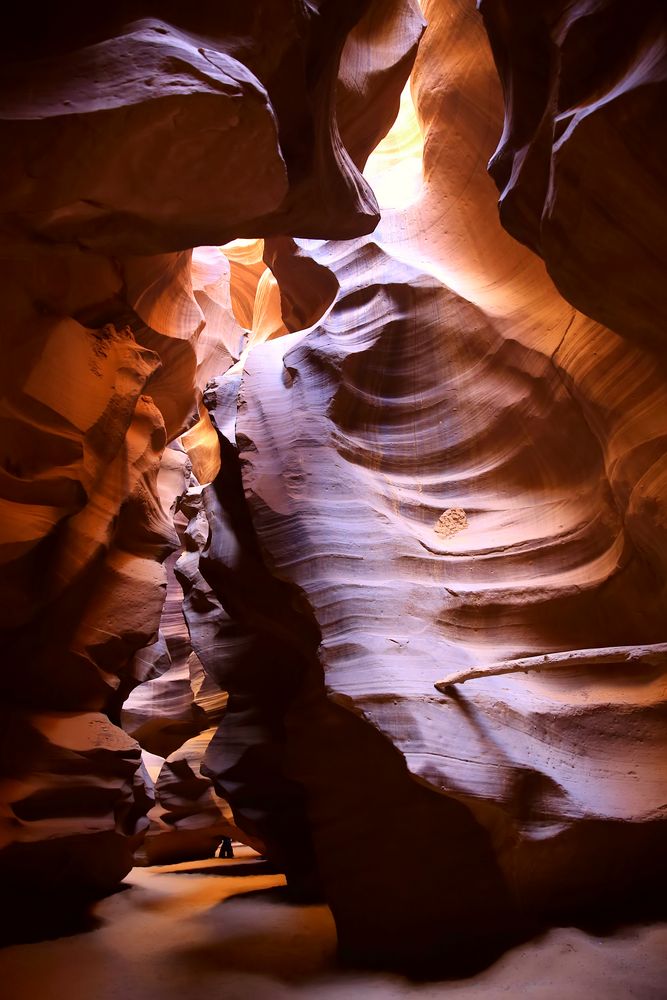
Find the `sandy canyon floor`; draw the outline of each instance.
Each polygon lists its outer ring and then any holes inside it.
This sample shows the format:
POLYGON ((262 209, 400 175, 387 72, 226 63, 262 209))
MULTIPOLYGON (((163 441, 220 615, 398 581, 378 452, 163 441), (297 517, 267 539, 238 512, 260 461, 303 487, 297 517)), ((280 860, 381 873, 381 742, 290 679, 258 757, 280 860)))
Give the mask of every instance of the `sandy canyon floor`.
POLYGON ((285 900, 283 876, 266 874, 264 864, 242 849, 233 861, 212 860, 132 870, 121 891, 95 905, 93 929, 57 939, 11 946, 0 952, 0 981, 4 1000, 199 1000, 290 1000, 304 997, 319 1000, 382 1000, 448 998, 530 998, 534 1000, 665 1000, 667 996, 667 923, 628 927, 600 937, 572 928, 558 928, 508 952, 490 968, 466 981, 416 982, 392 974, 344 970, 336 965, 334 924, 327 906, 290 904, 285 900))

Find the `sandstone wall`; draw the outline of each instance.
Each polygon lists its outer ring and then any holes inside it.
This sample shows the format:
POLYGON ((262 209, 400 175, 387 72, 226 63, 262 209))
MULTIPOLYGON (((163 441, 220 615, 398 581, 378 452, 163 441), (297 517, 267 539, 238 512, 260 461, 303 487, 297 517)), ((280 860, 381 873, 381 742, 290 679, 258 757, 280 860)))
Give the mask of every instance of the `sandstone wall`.
POLYGON ((17 884, 104 889, 121 879, 148 823, 138 744, 116 725, 131 688, 125 720, 164 759, 163 810, 183 844, 232 820, 282 868, 302 898, 323 892, 335 915, 342 954, 354 961, 400 965, 442 960, 459 971, 497 952, 506 937, 539 919, 570 919, 590 907, 622 908, 663 891, 665 788, 665 396, 661 274, 664 158, 658 129, 664 85, 664 18, 658 5, 535 3, 426 1, 423 17, 413 2, 258 3, 188 9, 159 22, 134 2, 86 23, 74 9, 29 44, 27 26, 4 69, 1 245, 7 363, 3 373, 3 696, 7 723, 0 864, 17 884), (214 736, 205 706, 199 732, 169 730, 193 717, 190 646, 166 652, 179 597, 163 563, 181 582, 191 645, 210 683, 229 695, 214 736), (165 444, 180 436, 198 480, 180 501, 181 555, 171 506, 187 479, 174 468, 161 505, 157 479, 165 444), (419 44, 411 91, 400 96, 419 44), (379 204, 359 168, 377 185, 379 204))

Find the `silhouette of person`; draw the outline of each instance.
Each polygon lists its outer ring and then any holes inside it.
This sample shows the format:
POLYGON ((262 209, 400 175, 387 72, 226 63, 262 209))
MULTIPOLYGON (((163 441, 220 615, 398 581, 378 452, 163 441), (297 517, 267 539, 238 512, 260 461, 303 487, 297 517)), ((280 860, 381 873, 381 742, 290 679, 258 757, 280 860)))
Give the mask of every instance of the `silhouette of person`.
POLYGON ((218 858, 233 858, 234 856, 231 837, 223 837, 218 850, 218 858))

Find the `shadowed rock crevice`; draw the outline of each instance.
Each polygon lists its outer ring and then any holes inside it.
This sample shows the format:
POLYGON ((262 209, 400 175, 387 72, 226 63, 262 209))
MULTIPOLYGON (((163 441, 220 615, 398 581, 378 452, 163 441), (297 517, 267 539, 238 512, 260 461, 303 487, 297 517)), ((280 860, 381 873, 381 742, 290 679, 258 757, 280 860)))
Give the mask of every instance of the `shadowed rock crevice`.
MULTIPOLYGON (((284 759, 286 746, 285 713, 298 696, 305 673, 319 645, 319 631, 293 586, 271 575, 264 562, 244 497, 237 448, 218 430, 222 465, 216 480, 202 490, 201 514, 205 514, 209 532, 200 558, 182 557, 176 570, 184 590, 184 608, 194 647, 206 671, 228 695, 225 716, 206 753, 203 771, 230 803, 239 826, 266 846, 268 858, 286 873, 295 893, 313 891, 315 878, 302 788, 285 774, 284 759)), ((210 388, 206 398, 216 424, 215 391, 210 388)))

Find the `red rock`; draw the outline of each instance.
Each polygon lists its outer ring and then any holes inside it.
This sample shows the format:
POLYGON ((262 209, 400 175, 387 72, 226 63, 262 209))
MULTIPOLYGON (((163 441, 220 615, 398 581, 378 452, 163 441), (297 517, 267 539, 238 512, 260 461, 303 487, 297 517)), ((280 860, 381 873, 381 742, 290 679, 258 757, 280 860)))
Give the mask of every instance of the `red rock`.
POLYGON ((2 273, 7 362, 2 379, 4 577, 0 580, 7 668, 0 682, 9 727, 0 863, 15 896, 35 889, 100 891, 122 878, 149 820, 148 859, 210 851, 221 830, 240 831, 285 872, 295 894, 323 892, 335 915, 341 951, 349 960, 413 968, 441 959, 460 971, 498 952, 510 931, 532 919, 577 919, 591 903, 610 909, 663 890, 664 860, 665 385, 654 351, 660 337, 660 206, 647 210, 661 146, 636 154, 658 115, 663 70, 656 7, 628 12, 611 3, 530 8, 485 0, 485 18, 506 90, 506 132, 493 169, 503 189, 501 218, 529 249, 502 230, 486 165, 502 127, 503 99, 481 18, 461 2, 425 2, 426 28, 412 79, 416 116, 404 91, 399 122, 382 150, 367 155, 392 122, 423 25, 414 3, 257 3, 197 7, 157 23, 133 2, 126 24, 114 8, 93 20, 68 7, 5 60, 2 242, 10 259, 2 273), (386 211, 372 237, 378 206, 357 169, 367 160, 386 211), (126 727, 141 740, 153 775, 145 779, 139 745, 118 727, 124 702, 126 727), (182 583, 191 642, 184 633, 174 573, 182 583), (607 39, 588 60, 589 39, 607 39))
POLYGON ((664 350, 664 331, 667 312, 662 276, 667 255, 667 220, 664 207, 667 149, 664 109, 667 96, 667 20, 661 0, 650 0, 636 7, 608 0, 585 3, 523 4, 508 0, 481 0, 479 5, 490 39, 505 95, 505 124, 501 140, 489 166, 500 191, 500 216, 507 230, 542 256, 559 291, 578 308, 625 337, 664 350))

